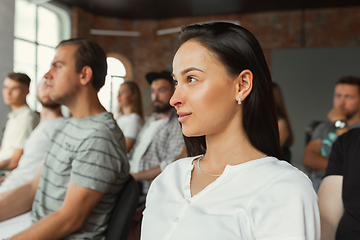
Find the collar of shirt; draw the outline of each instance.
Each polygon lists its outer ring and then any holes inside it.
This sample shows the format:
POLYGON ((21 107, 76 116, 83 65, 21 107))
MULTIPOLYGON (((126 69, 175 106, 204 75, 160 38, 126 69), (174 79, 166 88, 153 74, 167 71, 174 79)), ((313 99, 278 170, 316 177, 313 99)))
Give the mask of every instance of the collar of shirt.
POLYGON ((26 103, 25 105, 21 107, 18 109, 14 110, 9 113, 8 112, 8 116, 7 114, 8 118, 14 118, 18 115, 27 110, 25 109, 28 109, 28 105, 26 103))

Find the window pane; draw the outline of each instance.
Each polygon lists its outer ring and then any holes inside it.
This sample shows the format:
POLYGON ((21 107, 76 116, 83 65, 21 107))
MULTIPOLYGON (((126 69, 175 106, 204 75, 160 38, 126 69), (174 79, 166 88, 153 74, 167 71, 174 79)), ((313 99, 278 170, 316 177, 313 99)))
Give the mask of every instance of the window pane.
POLYGON ((14 71, 17 72, 21 72, 26 74, 30 77, 31 81, 30 86, 30 93, 27 97, 27 102, 30 107, 34 110, 35 110, 36 100, 36 96, 32 93, 36 93, 36 84, 35 61, 35 44, 30 43, 18 39, 14 39, 14 71))
POLYGON ((116 113, 117 111, 118 106, 117 97, 120 86, 124 81, 123 77, 125 76, 126 72, 125 68, 121 61, 115 58, 109 57, 107 59, 108 67, 107 74, 104 86, 101 88, 98 94, 101 103, 105 108, 108 112, 116 113))
POLYGON ((38 43, 54 47, 59 43, 59 20, 57 15, 53 12, 45 8, 39 6, 38 11, 38 43))
POLYGON ((15 37, 25 39, 31 41, 35 41, 36 39, 36 5, 27 1, 23 0, 16 0, 15 11, 15 37))
POLYGON ((37 79, 40 80, 49 69, 52 61, 54 57, 55 53, 55 49, 39 45, 38 48, 38 58, 37 62, 38 72, 37 79))
POLYGON ((120 86, 124 81, 124 78, 114 76, 112 77, 108 75, 107 74, 104 86, 101 88, 98 94, 99 99, 101 103, 107 111, 114 113, 117 112, 118 103, 117 101, 117 97, 120 86))
POLYGON ((112 57, 108 57, 107 60, 108 67, 107 74, 107 75, 114 76, 118 76, 122 77, 126 76, 126 70, 123 64, 120 60, 117 59, 112 57))

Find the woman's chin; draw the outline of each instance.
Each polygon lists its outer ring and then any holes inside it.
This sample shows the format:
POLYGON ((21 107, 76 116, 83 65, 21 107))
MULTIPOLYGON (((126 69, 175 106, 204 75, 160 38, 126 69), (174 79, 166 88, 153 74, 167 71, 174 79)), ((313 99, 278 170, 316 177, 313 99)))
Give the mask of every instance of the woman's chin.
POLYGON ((197 132, 183 131, 185 130, 182 131, 184 136, 189 137, 199 137, 204 135, 205 134, 201 134, 197 132))

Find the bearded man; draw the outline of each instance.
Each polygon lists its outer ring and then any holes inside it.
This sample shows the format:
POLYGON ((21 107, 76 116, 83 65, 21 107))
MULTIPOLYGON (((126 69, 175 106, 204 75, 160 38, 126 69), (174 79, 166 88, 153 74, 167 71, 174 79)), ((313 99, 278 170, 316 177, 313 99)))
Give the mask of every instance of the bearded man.
POLYGON ((328 114, 328 120, 318 125, 315 129, 311 140, 306 147, 303 158, 303 165, 312 170, 312 178, 315 190, 317 190, 320 185, 322 179, 325 174, 325 170, 328 164, 330 152, 331 152, 332 146, 336 139, 341 135, 349 131, 349 129, 360 127, 360 78, 349 76, 347 77, 343 77, 338 80, 335 86, 333 101, 333 107, 328 114))

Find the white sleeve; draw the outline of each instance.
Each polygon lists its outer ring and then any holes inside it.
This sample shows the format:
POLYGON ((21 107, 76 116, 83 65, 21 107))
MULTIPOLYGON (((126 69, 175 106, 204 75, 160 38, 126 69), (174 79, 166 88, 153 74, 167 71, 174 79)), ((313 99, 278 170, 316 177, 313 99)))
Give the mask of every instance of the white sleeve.
POLYGON ((304 174, 299 171, 293 171, 280 176, 270 184, 253 200, 249 209, 252 219, 253 229, 255 239, 260 240, 320 240, 320 221, 317 196, 312 186, 311 182, 304 174))
POLYGON ((140 116, 136 114, 131 114, 127 116, 126 115, 127 120, 121 123, 118 120, 118 124, 124 135, 124 137, 133 140, 135 140, 138 134, 141 129, 142 125, 142 121, 140 116))

